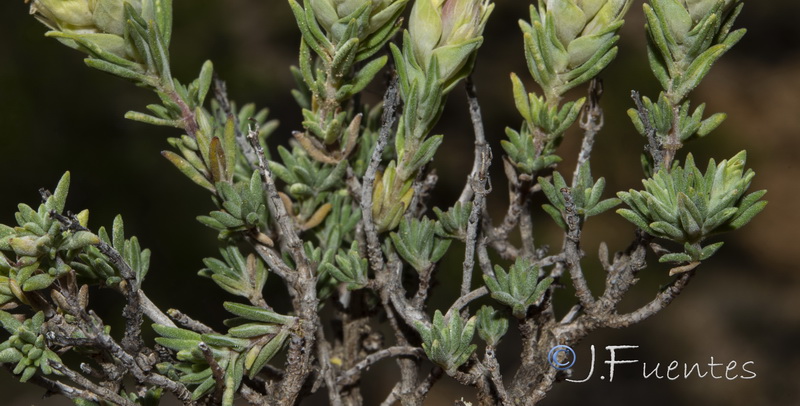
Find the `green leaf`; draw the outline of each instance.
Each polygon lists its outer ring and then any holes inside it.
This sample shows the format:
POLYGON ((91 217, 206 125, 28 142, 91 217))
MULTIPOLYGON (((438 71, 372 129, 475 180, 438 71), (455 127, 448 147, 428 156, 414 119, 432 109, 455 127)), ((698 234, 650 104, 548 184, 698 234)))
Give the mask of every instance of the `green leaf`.
POLYGON ((166 158, 182 172, 186 176, 195 183, 205 188, 213 193, 215 189, 211 182, 187 161, 171 151, 162 151, 161 155, 166 158))
POLYGON ((39 274, 29 277, 22 285, 23 291, 27 292, 44 289, 50 286, 54 282, 56 278, 48 274, 39 274))
POLYGON ((232 302, 224 302, 223 305, 226 310, 235 315, 248 319, 267 323, 284 324, 292 324, 296 319, 295 317, 282 315, 270 310, 248 305, 232 302))
POLYGON ((659 263, 673 262, 677 263, 684 262, 690 262, 693 258, 689 254, 683 253, 667 253, 669 254, 662 255, 659 259, 659 263))
POLYGON ((380 70, 384 67, 388 60, 388 56, 383 56, 369 62, 356 73, 351 81, 352 87, 347 93, 348 98, 349 97, 362 91, 375 77, 380 70))
POLYGON ((171 41, 172 27, 172 0, 153 0, 157 27, 158 27, 164 48, 168 47, 171 41))
POLYGON ((156 87, 157 81, 154 77, 139 73, 134 71, 109 62, 103 60, 91 58, 86 58, 84 61, 86 65, 92 68, 109 73, 113 75, 117 76, 154 87, 156 87))
POLYGON ((709 71, 713 63, 727 51, 727 47, 723 45, 718 45, 708 49, 699 56, 688 68, 685 74, 681 75, 677 85, 673 85, 674 100, 683 100, 691 90, 695 88, 706 75, 709 71))
POLYGON ((619 205, 622 201, 617 198, 610 198, 602 201, 598 203, 589 209, 584 212, 586 217, 598 215, 619 205))
POLYGON ((272 359, 282 347, 289 334, 288 330, 283 329, 271 340, 266 344, 258 354, 249 370, 248 376, 252 378, 257 375, 270 359, 272 359))
POLYGON ((153 125, 161 126, 165 126, 177 128, 182 128, 183 124, 180 120, 166 119, 161 118, 138 112, 133 111, 129 111, 123 116, 127 119, 153 125))
POLYGON ((196 102, 198 106, 202 106, 209 90, 213 79, 213 65, 211 61, 207 60, 203 65, 200 72, 197 82, 198 92, 196 102))
POLYGON ((152 328, 161 336, 167 338, 179 339, 184 340, 189 340, 200 341, 202 338, 200 334, 189 330, 158 324, 151 324, 152 328))
POLYGON ((202 340, 206 343, 218 347, 227 347, 235 350, 240 351, 248 346, 250 342, 250 340, 239 338, 218 334, 202 334, 202 340))

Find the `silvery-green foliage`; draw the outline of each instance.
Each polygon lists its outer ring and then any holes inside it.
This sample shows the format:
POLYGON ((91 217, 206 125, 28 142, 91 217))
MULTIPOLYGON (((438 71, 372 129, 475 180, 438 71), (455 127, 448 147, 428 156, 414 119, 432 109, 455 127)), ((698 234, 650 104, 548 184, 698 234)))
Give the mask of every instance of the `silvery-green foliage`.
POLYGON ((338 282, 346 284, 347 288, 351 290, 361 289, 367 285, 368 281, 368 272, 369 268, 367 258, 363 257, 359 251, 358 247, 358 243, 354 241, 347 252, 341 251, 335 258, 335 265, 329 262, 323 263, 319 268, 321 273, 326 272, 330 273, 338 282))
POLYGON ((511 74, 515 104, 525 121, 520 132, 507 127, 505 132, 509 140, 502 140, 501 145, 517 168, 525 173, 531 174, 561 161, 560 157, 554 154, 556 148, 565 131, 572 125, 577 118, 585 102, 585 98, 565 103, 560 109, 555 105, 546 101, 544 97, 533 93, 527 93, 522 82, 517 75, 511 74), (547 137, 546 142, 539 144, 535 141, 537 137, 547 137))
POLYGON ((705 103, 700 104, 690 115, 690 101, 685 101, 677 112, 677 120, 675 120, 675 112, 666 95, 662 92, 659 96, 658 101, 655 103, 646 96, 642 97, 642 104, 648 113, 647 127, 641 118, 637 110, 629 109, 628 114, 638 132, 645 136, 648 127, 654 130, 657 139, 665 140, 673 130, 673 124, 677 123, 677 141, 684 142, 690 140, 694 137, 698 138, 706 136, 719 126, 726 118, 726 113, 716 113, 703 120, 703 114, 705 110, 705 103))
POLYGON ((246 297, 252 301, 259 299, 268 276, 267 268, 261 259, 257 258, 254 254, 250 254, 245 258, 239 249, 234 244, 220 250, 223 260, 212 258, 206 258, 202 261, 207 267, 198 272, 199 275, 211 278, 214 282, 224 290, 234 295, 246 297))
MULTIPOLYGON (((52 30, 47 35, 88 54, 86 65, 132 81, 154 92, 159 101, 125 115, 130 120, 181 129, 180 135, 167 139, 173 150, 162 153, 181 173, 210 194, 215 210, 197 219, 217 232, 221 258, 206 258, 200 274, 249 304, 226 302, 221 305, 234 316, 217 331, 175 309, 164 312, 146 296, 141 284, 150 267, 150 251, 141 247, 136 237, 126 237, 121 217, 116 217, 110 230, 89 231, 87 210, 74 214, 64 209, 70 177, 65 173, 52 195, 44 190, 39 208, 19 204, 15 227, 0 225, 0 323, 10 337, 0 344, 0 363, 23 381, 47 383, 82 406, 113 404, 156 406, 163 392, 170 392, 185 403, 231 406, 240 398, 254 404, 297 404, 307 391, 325 387, 333 404, 359 404, 362 372, 385 357, 406 357, 399 364, 403 378, 418 376, 420 363, 408 358, 425 356, 462 384, 475 386, 485 398, 535 400, 552 388, 551 369, 530 361, 543 359, 542 348, 581 340, 593 326, 629 325, 650 316, 678 295, 695 268, 717 251, 723 242, 707 242, 717 233, 742 227, 764 208, 763 191, 746 194, 755 173, 744 169, 745 152, 700 171, 690 153, 680 165, 677 153, 686 141, 707 135, 725 120, 724 112, 704 118, 704 103, 691 110, 687 97, 709 71, 711 64, 739 40, 745 30, 732 30, 741 0, 653 0, 644 6, 650 66, 663 89, 657 98, 636 97, 637 108, 628 112, 636 130, 648 139, 644 191, 618 192, 618 198, 603 199, 605 178, 593 179, 589 163, 593 142, 604 121, 597 82, 590 86, 589 98, 563 100, 567 91, 597 77, 617 54, 618 31, 632 0, 540 0, 530 8, 530 20, 520 22, 530 79, 511 75, 512 99, 523 120, 519 129, 508 128, 502 144, 510 194, 506 215, 499 223, 488 205, 491 131, 484 133, 473 85, 467 87, 477 149, 472 171, 458 203, 446 210, 433 209, 438 221, 425 217, 435 173, 429 167, 446 136, 432 133, 444 110, 448 94, 472 71, 494 3, 478 0, 287 0, 301 35, 298 66, 291 69, 302 127, 286 147, 267 144, 278 123, 268 119, 268 110, 231 102, 210 61, 203 64, 197 77, 183 83, 172 76, 169 52, 172 22, 171 0, 32 0, 31 12, 52 30), (602 298, 592 293, 582 268, 581 232, 586 220, 622 202, 629 206, 616 212, 653 237, 668 240, 666 249, 639 233, 631 248, 615 256, 602 298), (626 315, 613 302, 631 287, 648 248, 681 275, 644 307, 626 315), (433 281, 456 286, 437 266, 455 239, 465 243, 460 295, 446 312, 426 313, 433 281), (513 322, 517 323, 528 355, 507 389, 494 350, 513 322), (115 333, 88 307, 90 287, 115 289, 125 298, 124 329, 115 333), (542 207, 566 232, 562 251, 551 252, 532 238, 541 212, 529 212, 531 200, 539 190, 550 201, 542 207), (574 180, 567 184, 557 147, 578 118, 585 132, 574 180), (367 107, 360 96, 387 65, 391 56, 396 73, 381 103, 367 107), (579 304, 559 322, 553 307, 564 272, 569 272, 579 304), (262 295, 269 275, 292 299, 284 305, 262 295), (484 306, 470 318, 470 307, 487 295, 509 309, 484 306), (92 357, 77 370, 71 369, 67 352, 92 357), (155 347, 141 328, 145 316, 154 322, 155 347), (387 319, 395 340, 384 344, 379 336, 387 319), (475 329, 488 349, 483 355, 475 354, 475 329), (288 342, 285 364, 271 367, 288 342), (499 257, 515 261, 506 269, 494 263, 499 257), (525 86, 531 79, 542 89, 530 93, 525 86), (407 29, 401 16, 410 3, 407 29)), ((397 396, 425 397, 425 384, 397 396)))
POLYGON ((472 203, 470 202, 464 204, 457 202, 445 212, 435 206, 433 210, 438 219, 435 226, 435 231, 438 236, 446 238, 461 240, 465 240, 466 238, 469 219, 472 209, 472 203))
MULTIPOLYGON (((151 253, 149 249, 142 249, 136 236, 133 236, 128 239, 125 238, 124 223, 121 216, 117 215, 113 222, 110 237, 104 226, 98 230, 98 234, 100 241, 112 247, 120 254, 122 258, 135 274, 137 283, 140 287, 149 269, 151 253)), ((108 275, 108 269, 113 268, 111 261, 94 246, 88 246, 85 250, 85 254, 80 256, 83 263, 87 263, 91 260, 94 270, 101 266, 105 269, 104 273, 108 275)), ((82 264, 78 262, 71 264, 76 270, 80 268, 82 264)), ((106 279, 106 284, 109 284, 110 280, 106 279)), ((119 269, 115 272, 119 275, 119 269)))
POLYGON ((291 0, 290 5, 302 34, 299 68, 294 71, 301 88, 293 93, 302 106, 304 132, 296 132, 295 136, 307 152, 315 159, 328 164, 335 164, 347 158, 355 148, 361 115, 345 105, 352 97, 362 91, 385 65, 388 60, 386 56, 372 58, 400 28, 400 16, 405 8, 407 0, 356 1, 320 0, 308 1, 303 5, 291 0), (338 150, 332 150, 333 144, 338 144, 338 150))
MULTIPOLYGON (((253 171, 243 154, 237 153, 231 143, 236 143, 237 134, 247 133, 249 125, 254 124, 258 129, 257 137, 262 146, 266 146, 266 138, 276 129, 278 124, 276 120, 268 120, 269 110, 264 108, 257 112, 254 104, 247 104, 237 111, 236 106, 231 104, 231 118, 218 103, 212 103, 212 111, 197 108, 197 113, 202 116, 208 116, 209 120, 202 120, 206 125, 204 129, 199 129, 194 136, 185 135, 168 138, 168 142, 178 152, 162 151, 162 155, 193 182, 213 192, 218 180, 237 181, 249 180, 253 171), (213 141, 214 137, 223 142, 213 141)), ((161 105, 152 104, 147 107, 160 118, 181 117, 180 107, 168 101, 161 105)), ((137 120, 143 116, 132 117, 131 111, 125 116, 137 120)), ((192 93, 193 85, 186 91, 192 93)))
MULTIPOLYGON (((97 235, 85 230, 66 230, 56 218, 64 212, 70 181, 70 175, 68 171, 63 175, 53 194, 43 191, 44 202, 36 210, 25 204, 18 205, 19 211, 14 215, 18 226, 12 227, 0 224, 0 251, 6 251, 10 257, 0 252, 0 303, 4 304, 15 299, 29 303, 26 292, 46 289, 58 279, 68 274, 74 266, 72 262, 77 260, 82 250, 102 241, 97 235)), ((88 222, 88 211, 83 211, 76 217, 83 226, 88 222)), ((145 260, 149 258, 149 252, 145 252, 145 260)), ((146 271, 146 262, 142 274, 146 271)))
POLYGON ((643 7, 647 19, 648 45, 648 53, 652 70, 666 92, 671 103, 678 104, 694 89, 708 72, 712 64, 742 38, 747 30, 743 29, 731 31, 733 23, 740 12, 743 4, 740 0, 700 1, 670 0, 653 0, 643 7))
POLYGON ((450 245, 451 240, 439 238, 435 233, 435 221, 426 218, 421 220, 413 219, 401 222, 397 232, 392 232, 390 236, 397 253, 413 267, 418 272, 423 272, 432 266, 443 257, 450 245))
POLYGON ((409 30, 403 33, 402 47, 390 44, 398 76, 400 95, 404 103, 403 113, 399 118, 394 144, 397 160, 388 165, 381 178, 383 184, 376 188, 373 197, 373 209, 380 231, 395 229, 407 207, 398 207, 396 201, 408 202, 413 196, 413 190, 409 186, 420 170, 432 160, 443 139, 442 135, 428 136, 441 116, 447 94, 457 83, 471 72, 478 49, 483 41, 482 33, 494 6, 487 0, 421 0, 415 2, 409 18, 409 30))
POLYGON ((476 344, 471 344, 475 331, 477 318, 473 316, 465 322, 457 312, 448 313, 446 317, 437 309, 434 314, 432 325, 429 327, 419 323, 416 327, 422 339, 422 346, 430 360, 444 368, 449 373, 453 373, 457 368, 465 363, 476 348, 476 344))
POLYGON ((13 365, 12 374, 20 375, 19 382, 26 382, 38 372, 44 375, 63 375, 51 368, 50 361, 61 363, 60 357, 47 346, 42 330, 42 326, 45 320, 44 312, 39 312, 21 322, 10 313, 0 310, 0 325, 11 335, 4 342, 0 343, 0 363, 13 365))
POLYGON ((66 45, 90 54, 87 64, 117 72, 131 74, 135 76, 145 74, 147 70, 157 63, 164 69, 163 62, 154 60, 143 43, 153 39, 158 41, 160 50, 157 58, 163 57, 170 42, 172 26, 171 0, 133 0, 125 2, 114 0, 34 0, 31 5, 31 13, 52 30, 46 34, 57 39, 66 45))
POLYGON ((208 216, 199 216, 198 221, 218 231, 220 240, 226 239, 230 236, 241 231, 257 229, 262 224, 266 224, 269 218, 263 193, 260 176, 257 171, 252 174, 249 180, 233 184, 226 182, 219 182, 216 186, 219 198, 219 210, 212 211, 208 216))
POLYGON ((644 191, 619 192, 618 196, 628 205, 630 209, 618 209, 618 213, 651 235, 685 245, 687 252, 662 256, 662 262, 685 262, 705 260, 716 252, 721 243, 700 247, 703 241, 718 232, 740 228, 747 223, 766 206, 767 202, 759 200, 765 194, 765 190, 745 194, 755 173, 749 169, 745 171, 746 152, 742 151, 733 157, 717 164, 712 158, 704 174, 697 168, 692 155, 688 155, 683 166, 674 165, 671 171, 661 169, 649 179, 643 181, 644 191))
POLYGON ((507 332, 509 324, 508 319, 500 312, 492 308, 494 307, 483 305, 476 314, 477 318, 477 330, 480 337, 485 341, 488 346, 496 347, 501 339, 507 332))
POLYGON ((643 5, 647 22, 646 29, 648 36, 648 54, 651 70, 660 83, 663 90, 655 101, 646 97, 642 98, 642 112, 632 108, 627 112, 639 133, 658 143, 667 155, 665 163, 659 156, 653 156, 653 151, 643 160, 646 172, 650 174, 659 169, 653 167, 657 162, 668 168, 675 153, 688 140, 706 136, 726 119, 725 113, 716 113, 703 120, 705 105, 701 104, 690 114, 690 103, 687 99, 689 94, 709 72, 714 62, 735 45, 745 35, 746 29, 732 30, 733 25, 743 6, 740 0, 709 1, 653 0, 648 4, 643 5))
POLYGON ((363 41, 379 43, 384 42, 386 37, 391 38, 389 33, 380 31, 394 28, 394 24, 406 6, 407 0, 376 0, 372 1, 352 0, 310 0, 309 3, 316 19, 325 31, 331 36, 334 41, 341 41, 349 30, 355 29, 358 33, 357 38, 363 41), (361 23, 354 27, 350 28, 351 20, 367 19, 367 24, 361 23), (374 36, 378 38, 369 38, 374 36))
POLYGON ((515 166, 524 173, 533 174, 562 160, 555 152, 561 142, 564 133, 576 120, 585 102, 585 97, 559 106, 562 96, 565 92, 595 77, 615 58, 617 51, 618 31, 623 23, 622 19, 631 5, 631 0, 551 1, 539 0, 538 6, 530 5, 530 22, 520 20, 525 42, 525 56, 530 74, 542 90, 542 95, 527 91, 522 81, 516 74, 511 74, 515 104, 524 121, 520 130, 506 129, 507 140, 502 140, 502 146, 515 166))
POLYGON ((553 182, 541 176, 538 180, 543 192, 551 204, 545 204, 541 206, 564 231, 568 228, 564 218, 566 207, 566 200, 561 190, 569 189, 576 212, 582 220, 602 213, 618 205, 621 201, 617 198, 601 199, 605 186, 605 179, 601 177, 595 182, 591 175, 589 161, 585 161, 579 170, 577 183, 574 188, 568 188, 563 176, 557 171, 552 172, 553 182))
POLYGON ((234 396, 245 374, 251 377, 257 374, 264 366, 282 347, 288 335, 288 328, 297 321, 294 317, 281 315, 271 310, 226 301, 225 308, 238 317, 225 322, 230 327, 227 334, 207 333, 203 334, 180 328, 154 324, 153 329, 160 335, 156 339, 157 343, 176 352, 177 363, 166 362, 157 365, 160 372, 173 377, 193 389, 192 399, 196 400, 212 391, 217 386, 207 355, 211 356, 220 369, 225 372, 225 386, 221 404, 228 406, 233 404, 234 396))
POLYGON ((433 68, 446 93, 461 79, 471 72, 475 54, 483 41, 482 32, 495 5, 487 0, 421 0, 415 2, 409 18, 409 32, 404 37, 403 58, 398 58, 399 52, 394 48, 396 63, 403 66, 404 73, 400 75, 406 95, 410 96, 411 83, 418 82, 418 91, 423 87, 422 82, 426 81, 425 75, 430 75, 433 68))
POLYGON ((565 0, 539 0, 538 7, 530 5, 530 22, 519 21, 524 34, 526 58, 529 70, 534 79, 542 88, 548 100, 560 96, 568 90, 594 77, 613 60, 617 52, 616 43, 619 37, 617 32, 624 22, 623 18, 632 3, 632 0, 591 0, 587 1, 565 0))
POLYGON ((499 264, 494 267, 494 275, 484 275, 483 279, 493 298, 499 302, 510 307, 514 316, 520 319, 524 318, 529 307, 538 303, 542 298, 546 290, 553 283, 553 278, 549 277, 540 279, 540 268, 526 259, 518 258, 510 267, 507 273, 499 264))
POLYGON ((345 172, 346 166, 345 161, 334 166, 322 164, 313 160, 302 148, 295 147, 290 151, 283 147, 279 147, 278 152, 283 162, 270 161, 269 165, 270 169, 276 176, 287 184, 286 192, 291 197, 303 200, 327 192, 334 190, 342 185, 342 178, 345 172))

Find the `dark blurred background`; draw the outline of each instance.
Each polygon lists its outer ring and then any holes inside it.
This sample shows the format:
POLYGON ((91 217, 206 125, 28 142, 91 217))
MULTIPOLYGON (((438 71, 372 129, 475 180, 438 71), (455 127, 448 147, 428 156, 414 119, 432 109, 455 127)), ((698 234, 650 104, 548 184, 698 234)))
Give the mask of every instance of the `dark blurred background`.
MULTIPOLYGON (((800 264, 798 192, 800 141, 800 3, 792 0, 748 1, 737 25, 750 30, 741 43, 721 59, 691 98, 696 103, 707 102, 707 113, 726 111, 730 118, 710 136, 687 146, 703 162, 712 156, 719 161, 747 148, 749 166, 757 172, 752 189, 769 189, 767 209, 742 230, 724 237, 726 244, 716 256, 702 265, 689 288, 664 312, 630 329, 596 331, 576 348, 580 358, 575 373, 578 379, 588 374, 590 344, 598 348, 595 375, 588 383, 559 383, 543 404, 639 405, 800 405, 800 315, 800 264), (662 376, 669 362, 699 363, 706 372, 711 356, 718 363, 738 362, 732 374, 750 375, 740 368, 744 361, 757 376, 753 379, 682 378, 677 380, 642 378, 642 361, 651 369, 660 362, 662 376), (639 360, 639 364, 619 366, 613 382, 607 382, 606 345, 639 345, 638 349, 622 351, 618 357, 639 360)), ((10 224, 18 202, 38 204, 38 187, 52 188, 65 170, 73 172, 68 209, 91 209, 91 227, 108 226, 118 212, 124 216, 127 231, 153 250, 151 271, 144 288, 161 308, 177 307, 217 327, 224 316, 219 303, 232 298, 208 281, 195 277, 202 258, 216 254, 216 235, 193 219, 213 208, 205 191, 189 182, 158 154, 175 131, 127 121, 122 116, 129 110, 142 111, 154 96, 121 80, 84 67, 80 54, 42 36, 46 29, 27 14, 27 6, 20 0, 0 2, 0 174, 0 222, 10 224)), ((299 112, 289 94, 293 83, 287 66, 295 63, 299 37, 285 1, 247 0, 201 1, 176 0, 172 57, 174 74, 185 82, 195 77, 203 61, 211 58, 235 100, 272 108, 271 116, 281 121, 275 144, 300 127, 299 112)), ((623 28, 619 57, 604 73, 606 125, 597 142, 592 159, 595 177, 606 176, 608 193, 640 186, 641 172, 638 162, 643 143, 625 115, 631 89, 655 98, 659 87, 647 69, 641 3, 636 1, 623 28)), ((475 77, 495 155, 493 195, 489 203, 494 212, 505 211, 506 195, 499 159, 504 126, 518 127, 520 120, 511 100, 510 71, 527 77, 516 19, 526 18, 528 1, 500 0, 490 20, 475 77)), ((433 164, 441 177, 435 203, 441 207, 456 200, 470 166, 472 138, 463 90, 455 90, 438 131, 446 135, 445 145, 433 164)), ((598 294, 603 283, 595 253, 600 241, 607 241, 612 252, 624 248, 632 239, 632 226, 610 212, 588 222, 583 245, 592 286, 598 294)), ((16 383, 6 371, 0 372, 1 405, 64 405, 64 398, 42 399, 42 389, 16 383)), ((667 279, 665 269, 654 267, 641 273, 642 281, 622 304, 631 309, 648 301, 667 279)), ((390 389, 397 371, 393 362, 385 362, 370 373, 367 404, 378 404, 390 389)), ((473 390, 458 387, 445 377, 427 404, 452 404, 453 399, 474 397, 473 390)), ((97 291, 92 300, 102 304, 101 315, 116 327, 122 306, 116 294, 97 291)), ((442 308, 454 300, 458 276, 450 270, 438 276, 442 308)), ((564 172, 570 172, 581 134, 574 127, 561 149, 564 172)), ((550 220, 540 215, 536 220, 538 240, 560 247, 560 238, 550 220)), ((500 348, 501 362, 513 363, 519 350, 513 333, 500 348)), ((367 98, 380 98, 381 87, 369 88, 367 98)), ((448 261, 458 265, 460 252, 454 248, 448 261)), ((571 305, 568 292, 559 310, 563 312, 571 305)), ((725 365, 714 373, 724 375, 725 365)))

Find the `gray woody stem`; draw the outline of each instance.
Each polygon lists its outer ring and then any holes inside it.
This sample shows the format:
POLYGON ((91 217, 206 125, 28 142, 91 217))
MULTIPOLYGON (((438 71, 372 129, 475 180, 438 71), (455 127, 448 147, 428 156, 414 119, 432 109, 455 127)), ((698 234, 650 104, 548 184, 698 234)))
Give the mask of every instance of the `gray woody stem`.
POLYGON ((374 185, 377 172, 380 165, 383 152, 388 142, 395 120, 395 110, 399 99, 398 86, 398 79, 396 74, 392 79, 384 97, 382 121, 379 136, 371 156, 370 161, 362 181, 360 203, 362 214, 362 221, 367 240, 369 258, 371 267, 376 274, 382 271, 384 267, 384 262, 376 227, 374 223, 372 213, 374 185))
POLYGON ((475 137, 475 154, 472 172, 469 177, 469 181, 459 200, 463 204, 471 197, 473 202, 469 218, 467 229, 465 255, 462 270, 461 296, 465 295, 470 291, 472 283, 472 277, 475 261, 475 250, 478 237, 480 221, 487 195, 491 189, 488 171, 491 164, 492 154, 485 138, 480 108, 477 98, 475 86, 468 77, 466 85, 470 109, 470 115, 472 120, 475 137))

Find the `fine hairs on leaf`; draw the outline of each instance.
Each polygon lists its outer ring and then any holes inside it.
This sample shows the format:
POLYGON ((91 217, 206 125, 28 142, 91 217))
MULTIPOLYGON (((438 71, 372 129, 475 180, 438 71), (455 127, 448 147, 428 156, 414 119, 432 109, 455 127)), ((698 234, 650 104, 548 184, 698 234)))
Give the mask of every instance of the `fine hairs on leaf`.
MULTIPOLYGON (((16 379, 69 398, 79 406, 153 406, 172 396, 185 405, 296 405, 318 392, 331 406, 364 405, 365 373, 378 362, 396 370, 397 381, 380 404, 423 405, 445 373, 484 405, 515 406, 536 404, 571 373, 544 362, 551 348, 576 344, 598 329, 627 327, 657 314, 678 297, 706 262, 725 249, 723 233, 743 227, 765 208, 764 190, 750 191, 755 172, 746 166, 747 151, 701 163, 683 149, 721 126, 727 116, 691 99, 693 90, 713 71, 711 66, 743 37, 745 30, 734 28, 742 0, 650 0, 643 5, 647 58, 642 57, 661 87, 658 95, 634 96, 628 134, 603 134, 605 118, 600 102, 603 86, 601 75, 621 51, 616 44, 633 0, 537 1, 519 23, 522 49, 512 51, 525 60, 528 72, 508 72, 510 80, 493 80, 504 89, 520 116, 499 132, 485 128, 477 88, 470 75, 480 63, 486 25, 507 24, 491 0, 289 0, 270 7, 285 7, 296 27, 297 67, 285 67, 297 86, 285 99, 296 102, 297 129, 280 128, 267 109, 230 101, 225 85, 209 60, 193 71, 200 74, 184 82, 173 76, 170 49, 174 17, 171 0, 30 0, 30 13, 49 29, 45 35, 81 53, 87 66, 152 91, 152 103, 124 115, 128 120, 176 129, 161 155, 210 198, 214 208, 190 215, 209 229, 205 236, 218 245, 192 271, 163 269, 118 215, 109 228, 90 226, 88 211, 73 207, 68 195, 71 178, 90 175, 66 172, 53 190, 40 189, 41 201, 18 205, 13 224, 0 226, 0 364, 16 379), (458 196, 442 196, 432 208, 437 179, 436 166, 455 135, 437 123, 454 114, 447 98, 465 87, 475 146, 471 169, 458 196), (215 297, 190 298, 225 310, 230 317, 222 321, 161 306, 166 299, 148 296, 147 276, 167 271, 203 277, 182 280, 181 290, 203 283, 220 291, 215 297), (590 158, 596 142, 635 142, 643 146, 641 188, 615 192, 590 158), (602 275, 586 275, 582 231, 604 223, 588 218, 613 217, 613 207, 637 237, 610 262, 605 242, 601 246, 602 275), (658 273, 670 282, 659 290, 640 285, 638 294, 653 298, 632 311, 617 306, 644 273, 658 273), (123 323, 103 321, 90 297, 103 288, 117 292, 123 323), (492 164, 501 163, 509 186, 507 207, 488 207, 504 199, 486 199, 501 188, 492 185, 492 164), (559 250, 532 238, 552 219, 560 229, 563 244, 559 250), (562 140, 578 136, 576 126, 584 132, 576 166, 566 167, 562 140), (494 354, 502 342, 520 347, 515 363, 507 363, 494 354), (593 292, 588 281, 606 280, 602 293, 593 292), (368 96, 384 85, 381 103, 368 96), (573 309, 560 315, 563 302, 573 309), (671 265, 668 274, 657 263, 671 265)), ((171 248, 147 244, 156 252, 171 248)))

